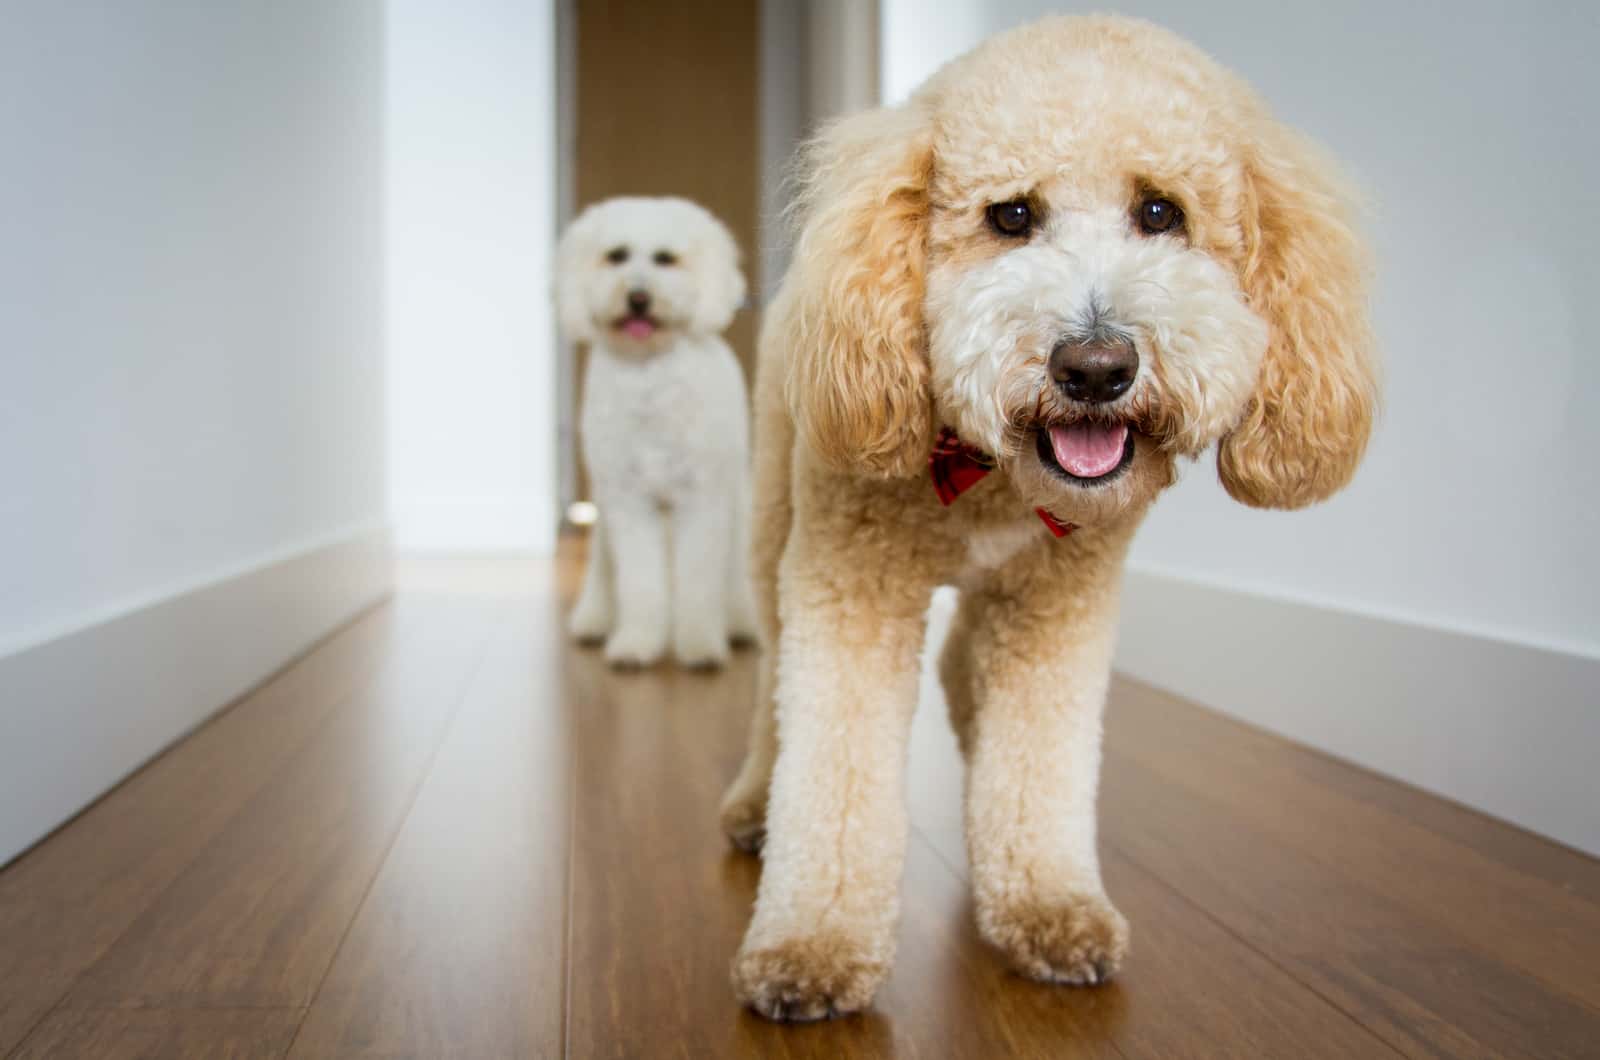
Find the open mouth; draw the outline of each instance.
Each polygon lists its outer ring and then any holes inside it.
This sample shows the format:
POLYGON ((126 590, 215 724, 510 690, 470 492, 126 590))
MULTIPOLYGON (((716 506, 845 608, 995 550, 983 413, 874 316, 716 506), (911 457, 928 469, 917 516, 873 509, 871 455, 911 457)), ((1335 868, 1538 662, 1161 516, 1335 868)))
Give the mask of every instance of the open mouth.
POLYGON ((631 313, 616 320, 612 327, 629 337, 640 340, 645 340, 653 336, 660 326, 660 321, 646 313, 642 314, 631 313))
POLYGON ((1132 464, 1135 452, 1134 433, 1126 422, 1103 422, 1092 420, 1080 420, 1070 424, 1041 427, 1036 432, 1036 447, 1041 463, 1052 472, 1076 485, 1095 486, 1114 481, 1132 464))

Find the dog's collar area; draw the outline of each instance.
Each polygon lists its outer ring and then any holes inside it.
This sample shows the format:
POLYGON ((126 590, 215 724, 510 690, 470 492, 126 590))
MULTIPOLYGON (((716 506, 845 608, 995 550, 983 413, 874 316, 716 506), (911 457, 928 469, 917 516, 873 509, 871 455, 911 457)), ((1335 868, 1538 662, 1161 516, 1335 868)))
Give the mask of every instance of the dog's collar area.
MULTIPOLYGON (((995 462, 988 454, 961 441, 953 429, 944 426, 929 457, 930 475, 937 495, 944 506, 949 506, 963 492, 970 488, 995 469, 995 462)), ((1062 522, 1042 507, 1034 511, 1056 539, 1066 536, 1077 528, 1076 524, 1062 522)))

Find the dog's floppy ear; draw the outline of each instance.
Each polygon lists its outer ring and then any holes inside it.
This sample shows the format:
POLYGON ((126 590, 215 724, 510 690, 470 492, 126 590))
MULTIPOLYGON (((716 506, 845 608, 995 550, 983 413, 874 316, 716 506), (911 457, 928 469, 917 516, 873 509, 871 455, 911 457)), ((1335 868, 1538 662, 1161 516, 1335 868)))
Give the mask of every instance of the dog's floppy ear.
POLYGON ((835 468, 889 477, 908 474, 924 466, 933 435, 923 308, 928 188, 932 165, 931 127, 924 109, 915 102, 851 115, 829 126, 809 147, 800 207, 801 228, 783 302, 783 318, 768 332, 788 348, 787 400, 801 436, 814 452, 835 468))
POLYGON ((701 272, 692 323, 693 330, 703 333, 719 333, 727 327, 744 301, 746 293, 746 280, 740 268, 740 251, 736 241, 726 227, 708 211, 704 211, 707 231, 699 249, 707 257, 701 272))
POLYGON ((598 254, 594 245, 594 232, 597 222, 592 206, 572 221, 559 240, 556 256, 556 298, 558 322, 569 340, 582 342, 592 340, 592 325, 582 292, 582 276, 597 263, 587 259, 598 254))
POLYGON ((1221 440, 1217 457, 1220 480, 1234 498, 1251 506, 1294 509, 1325 499, 1349 482, 1365 450, 1377 404, 1375 369, 1367 307, 1367 254, 1351 223, 1351 208, 1330 159, 1291 130, 1262 115, 1256 144, 1247 162, 1243 225, 1247 252, 1242 283, 1251 306, 1267 321, 1271 334, 1255 392, 1239 425, 1221 440))

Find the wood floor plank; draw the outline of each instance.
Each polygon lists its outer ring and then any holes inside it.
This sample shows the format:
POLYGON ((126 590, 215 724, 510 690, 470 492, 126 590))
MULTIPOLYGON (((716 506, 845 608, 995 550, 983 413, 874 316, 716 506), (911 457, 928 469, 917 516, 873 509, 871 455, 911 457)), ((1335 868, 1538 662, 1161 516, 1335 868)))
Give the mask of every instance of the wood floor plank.
POLYGON ((560 1056, 562 1037, 568 821, 568 720, 558 677, 562 636, 548 566, 523 565, 510 572, 524 591, 501 609, 492 643, 422 789, 293 1046, 292 1057, 510 1058, 560 1056))
POLYGON ((1521 829, 1460 804, 1433 797, 1420 790, 1307 749, 1297 748, 1292 768, 1299 778, 1337 791, 1342 797, 1356 800, 1469 849, 1516 873, 1534 876, 1556 888, 1600 907, 1600 861, 1555 841, 1521 829))
POLYGON ((400 610, 416 607, 426 612, 426 636, 384 659, 371 683, 347 702, 243 807, 112 946, 82 974, 63 1003, 66 1007, 304 1007, 310 1002, 405 813, 449 719, 466 688, 489 631, 489 617, 481 607, 454 606, 448 601, 401 601, 400 610))
MULTIPOLYGON (((1025 990, 1055 990, 1063 1006, 1105 993, 1120 1013, 1107 1032, 1120 1053, 1129 1057, 1342 1057, 1396 1055, 1392 1047, 1311 989, 1292 978, 1190 904, 1174 889, 1109 848, 1102 857, 1108 891, 1133 927, 1133 946, 1124 972, 1109 985, 1092 990, 1040 987, 1018 981, 994 1003, 1015 1012, 1014 996, 1025 990)), ((913 822, 953 870, 966 878, 961 799, 962 763, 953 733, 945 719, 942 696, 927 683, 914 727, 910 766, 913 822)))
POLYGON ((1049 1055, 1062 1048, 1083 1056, 1117 1056, 1108 1036, 1123 1011, 1119 992, 1063 992, 1012 978, 975 936, 965 886, 919 836, 912 839, 905 881, 900 951, 894 972, 869 1013, 804 1028, 769 1024, 738 1006, 729 983, 729 966, 749 917, 759 870, 757 860, 732 852, 715 825, 720 788, 734 772, 743 743, 743 719, 753 687, 753 660, 742 656, 725 675, 707 676, 664 671, 635 675, 612 675, 592 653, 570 657, 578 697, 574 722, 575 791, 568 1045, 571 1056, 948 1056, 1049 1055))
POLYGON ((756 657, 742 653, 723 674, 617 673, 565 641, 552 603, 572 597, 582 553, 569 547, 558 564, 440 561, 409 565, 398 601, 354 624, 185 741, 0 874, 0 1056, 283 1056, 559 1056, 990 1057, 994 1056, 1600 1056, 1600 862, 1120 678, 1113 683, 1101 806, 1107 886, 1134 926, 1133 954, 1118 981, 1093 991, 1042 986, 1014 977, 976 935, 962 846, 960 764, 938 695, 929 688, 913 730, 908 788, 912 813, 898 963, 869 1013, 823 1025, 783 1028, 737 1006, 727 971, 750 914, 760 862, 730 851, 716 826, 716 803, 742 752, 756 657))
MULTIPOLYGON (((1175 777, 1189 790, 1201 789, 1234 815, 1332 871, 1355 876, 1416 917, 1449 931, 1600 1012, 1600 906, 1537 875, 1510 867, 1468 845, 1443 836, 1370 803, 1348 797, 1327 782, 1335 770, 1322 769, 1323 783, 1307 783, 1304 770, 1306 752, 1267 736, 1248 742, 1215 716, 1144 687, 1119 688, 1118 715, 1112 722, 1112 740, 1124 751, 1158 774, 1175 777), (1204 772, 1194 768, 1197 755, 1210 765, 1204 772)), ((1568 861, 1585 860, 1568 851, 1568 861)))
POLYGON ((1147 732, 1153 727, 1161 728, 1166 742, 1187 746, 1202 754, 1226 753, 1231 767, 1241 761, 1273 767, 1338 795, 1383 811, 1390 819, 1425 829, 1519 874, 1534 876, 1563 891, 1600 907, 1600 861, 1539 835, 1314 750, 1291 743, 1268 732, 1195 705, 1167 691, 1123 675, 1116 676, 1120 708, 1113 720, 1114 726, 1130 725, 1147 732))
POLYGON ((59 999, 61 992, 48 987, 36 989, 23 985, 14 987, 10 993, 0 996, 0 1056, 10 1056, 12 1051, 51 1010, 59 999))
MULTIPOLYGON (((1227 805, 1143 766, 1116 742, 1107 746, 1101 810, 1106 844, 1176 890, 1229 931, 1409 1055, 1542 1057, 1591 1055, 1598 1028, 1590 1011, 1453 933, 1438 928, 1357 879, 1329 868, 1242 819, 1227 805)), ((1260 798, 1278 798, 1279 791, 1263 788, 1260 798)))
POLYGON ((302 1014, 299 1009, 231 1009, 175 1010, 171 1009, 63 1010, 52 1013, 14 1056, 19 1060, 61 1060, 65 1058, 92 1058, 102 1060, 273 1060, 285 1054, 302 1014))
POLYGON ((977 933, 969 888, 921 832, 913 831, 907 859, 898 955, 893 972, 875 1001, 874 1012, 894 1031, 889 1050, 866 1055, 893 1055, 974 1057, 1019 1056, 1125 1057, 1118 1041, 1130 1015, 1130 995, 1117 983, 1098 990, 1064 990, 1013 976, 977 933))
POLYGON ((198 730, 176 750, 158 757, 50 838, 0 872, 0 1055, 5 1055, 70 987, 74 979, 110 946, 281 765, 370 674, 387 642, 404 636, 389 605, 365 614, 198 730))

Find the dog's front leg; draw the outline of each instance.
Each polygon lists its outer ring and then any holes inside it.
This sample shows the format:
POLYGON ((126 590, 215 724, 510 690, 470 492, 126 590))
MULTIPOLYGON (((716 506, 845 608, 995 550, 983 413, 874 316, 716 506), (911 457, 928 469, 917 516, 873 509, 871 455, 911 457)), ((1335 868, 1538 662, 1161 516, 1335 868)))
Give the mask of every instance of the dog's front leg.
POLYGON ((769 1019, 812 1020, 857 1010, 867 1005, 892 963, 907 826, 903 777, 906 740, 917 693, 917 659, 923 630, 927 591, 883 577, 895 564, 847 543, 792 539, 780 576, 779 682, 776 698, 780 750, 771 785, 761 881, 754 916, 734 966, 733 979, 740 998, 769 1019))
POLYGON ((979 929, 1024 975, 1046 981, 1093 985, 1115 973, 1128 947, 1128 924, 1104 894, 1096 848, 1096 804, 1101 748, 1102 717, 1116 623, 1115 586, 1090 579, 1064 584, 1047 579, 965 603, 970 609, 970 667, 977 699, 965 740, 969 764, 966 823, 979 929))
POLYGON ((647 666, 659 660, 666 648, 670 624, 666 531, 663 515, 651 498, 621 495, 602 499, 601 509, 606 523, 604 542, 609 549, 615 586, 617 621, 605 644, 605 656, 614 666, 647 666))

